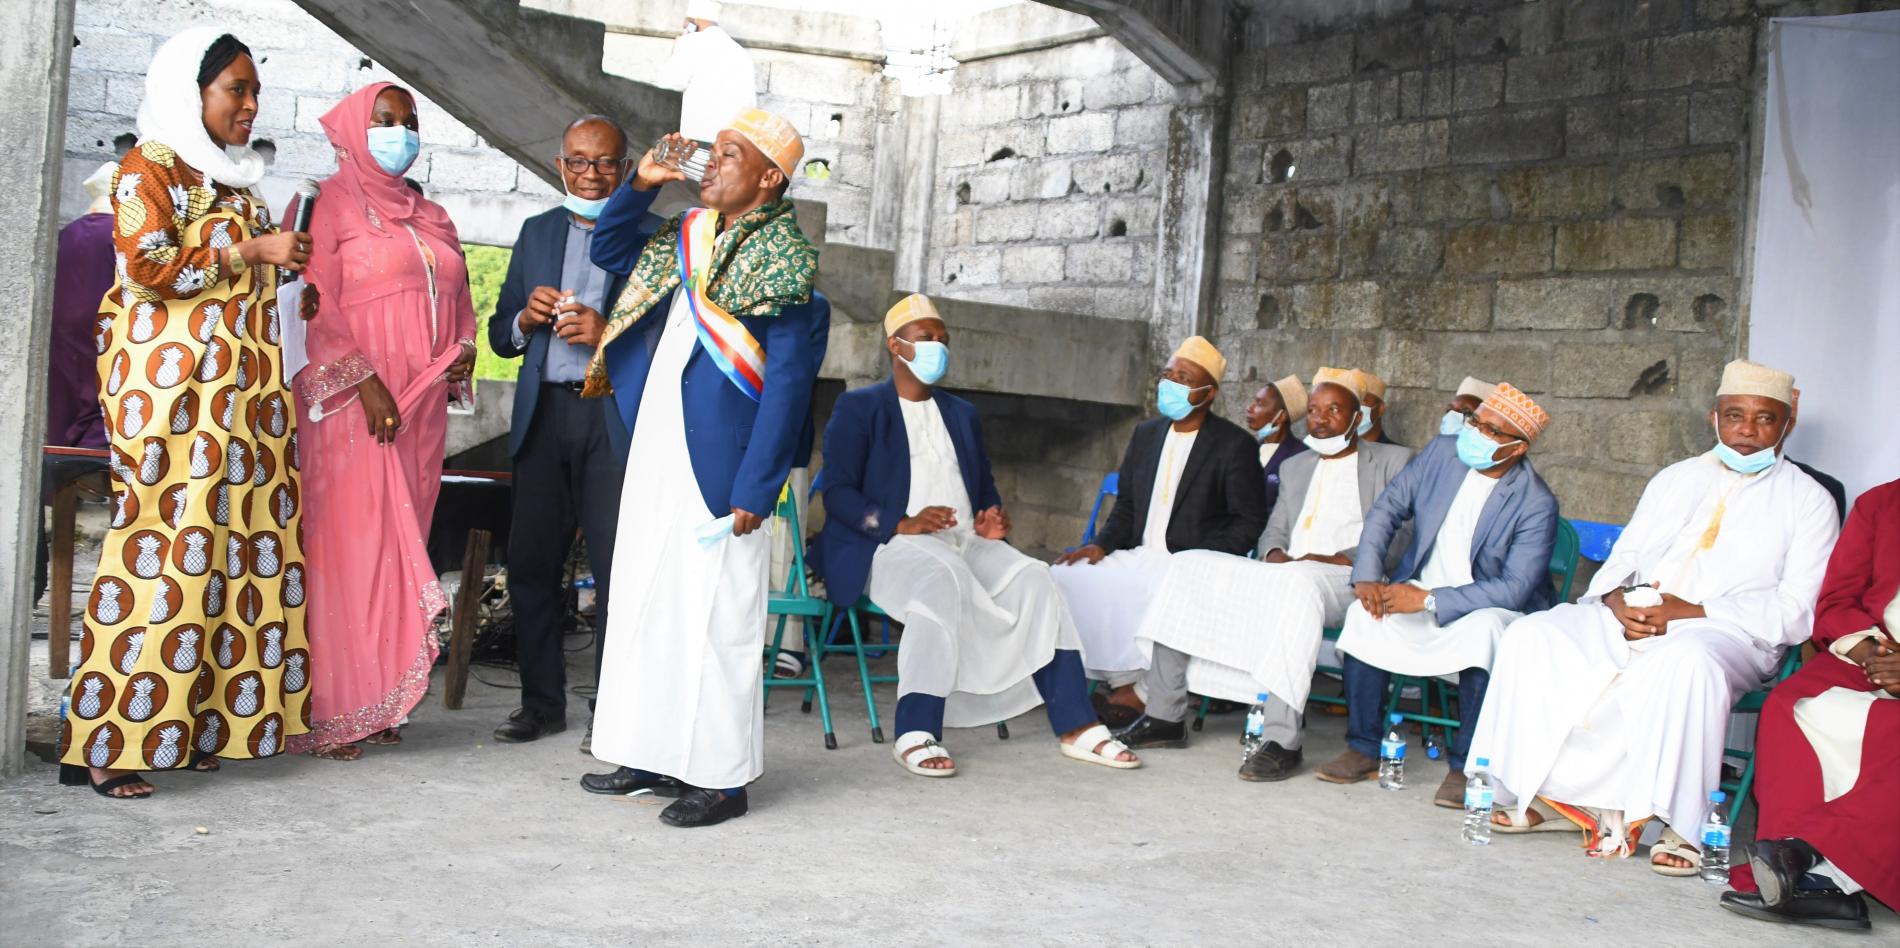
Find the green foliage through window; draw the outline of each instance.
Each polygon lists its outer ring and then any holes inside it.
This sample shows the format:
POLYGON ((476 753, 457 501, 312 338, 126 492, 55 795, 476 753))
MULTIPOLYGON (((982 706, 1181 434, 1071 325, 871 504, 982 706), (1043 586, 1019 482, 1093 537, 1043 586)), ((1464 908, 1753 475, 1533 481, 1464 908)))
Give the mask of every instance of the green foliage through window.
POLYGON ((478 322, 476 379, 515 380, 520 359, 504 359, 494 354, 488 343, 487 325, 495 306, 512 255, 509 248, 464 243, 473 306, 478 322))

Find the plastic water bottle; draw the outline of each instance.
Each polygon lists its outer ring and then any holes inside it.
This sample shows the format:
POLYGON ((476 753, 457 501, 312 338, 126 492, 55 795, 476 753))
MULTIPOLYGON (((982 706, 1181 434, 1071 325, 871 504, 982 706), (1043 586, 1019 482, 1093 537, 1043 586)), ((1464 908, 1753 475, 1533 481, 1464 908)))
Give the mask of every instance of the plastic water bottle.
POLYGON ((1710 794, 1711 810, 1700 831, 1701 865, 1699 876, 1705 882, 1725 885, 1729 883, 1731 828, 1723 819, 1721 808, 1726 798, 1725 792, 1717 791, 1710 794))
POLYGON ((1477 771, 1469 776, 1465 792, 1465 815, 1462 832, 1463 840, 1472 845, 1487 845, 1491 842, 1492 816, 1494 805, 1494 780, 1488 772, 1489 760, 1481 757, 1476 760, 1477 771))
POLYGON ((1379 784, 1382 789, 1391 790, 1402 790, 1404 786, 1404 759, 1406 751, 1406 740, 1401 730, 1402 716, 1394 712, 1390 717, 1391 728, 1382 741, 1380 751, 1379 784))
POLYGON ((1257 750, 1265 744, 1265 734, 1266 706, 1269 696, 1267 692, 1259 692, 1256 698, 1256 703, 1247 711, 1241 742, 1243 750, 1243 763, 1251 758, 1257 750))

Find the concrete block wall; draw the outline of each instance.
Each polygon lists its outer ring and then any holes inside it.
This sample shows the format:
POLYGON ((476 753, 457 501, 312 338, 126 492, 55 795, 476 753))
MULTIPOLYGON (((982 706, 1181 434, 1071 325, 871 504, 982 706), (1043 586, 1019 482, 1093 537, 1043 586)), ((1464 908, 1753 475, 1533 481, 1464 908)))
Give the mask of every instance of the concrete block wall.
POLYGON ((942 101, 927 293, 1123 319, 1148 320, 1153 311, 1156 219, 1173 88, 1112 39, 1100 38, 969 62, 957 68, 953 92, 942 101))
MULTIPOLYGON (((300 177, 323 178, 335 169, 333 150, 318 124, 320 116, 351 91, 375 80, 404 81, 372 61, 301 10, 292 0, 78 0, 68 109, 62 220, 79 215, 87 203, 78 185, 99 163, 116 158, 115 138, 136 132, 136 116, 151 55, 171 34, 195 25, 224 25, 254 50, 263 91, 253 136, 271 141, 278 149, 265 195, 300 177)), ((444 111, 419 95, 422 153, 408 175, 423 183, 431 197, 449 205, 467 241, 510 244, 522 218, 557 203, 560 195, 444 111)))
POLYGON ((1532 457, 1573 518, 1623 522, 1652 472, 1713 444, 1707 416, 1721 365, 1738 351, 1752 104, 1763 66, 1756 48, 1764 12, 1745 0, 1585 0, 1535 3, 1389 4, 1391 14, 1330 23, 1296 22, 1257 12, 1236 65, 1216 326, 1234 368, 1225 398, 1232 415, 1262 380, 1327 364, 1369 368, 1389 381, 1392 436, 1415 446, 1431 434, 1449 391, 1467 374, 1511 382, 1536 396, 1556 418, 1532 457))

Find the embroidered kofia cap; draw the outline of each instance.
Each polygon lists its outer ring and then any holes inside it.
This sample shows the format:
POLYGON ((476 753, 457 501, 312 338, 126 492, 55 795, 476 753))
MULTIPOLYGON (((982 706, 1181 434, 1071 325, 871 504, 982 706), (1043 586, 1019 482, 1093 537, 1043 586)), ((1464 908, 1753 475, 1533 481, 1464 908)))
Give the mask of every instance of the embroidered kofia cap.
POLYGON ((762 109, 754 108, 743 111, 733 119, 729 127, 757 147, 790 179, 803 156, 804 148, 800 134, 787 119, 762 109))
POLYGON ((1468 375, 1456 390, 1455 395, 1459 397, 1468 396, 1482 400, 1489 396, 1496 387, 1495 383, 1487 382, 1468 375))
POLYGON ((1356 370, 1322 367, 1314 373, 1312 385, 1314 389, 1323 384, 1332 384, 1343 388, 1352 394, 1357 401, 1364 397, 1363 379, 1361 374, 1356 370))
POLYGON ((1483 400, 1481 407, 1490 409, 1508 420, 1526 435, 1528 440, 1536 440, 1550 423, 1550 416, 1543 408, 1522 392, 1508 383, 1498 383, 1488 397, 1483 400))
POLYGON ((1203 368, 1218 382, 1224 374, 1226 361, 1223 355, 1204 337, 1198 335, 1187 338, 1172 355, 1193 363, 1203 368))
POLYGON ((904 326, 916 321, 926 319, 942 319, 931 300, 925 294, 915 293, 905 297, 889 309, 883 321, 883 328, 888 338, 904 326))
POLYGON ((1716 396, 1737 395, 1749 395, 1767 397, 1792 406, 1794 402, 1794 376, 1789 373, 1747 360, 1736 360, 1726 364, 1716 396))
POLYGON ((1287 410, 1289 423, 1301 420, 1306 416, 1308 408, 1308 396, 1306 388, 1297 375, 1291 375, 1271 383, 1280 394, 1287 410))

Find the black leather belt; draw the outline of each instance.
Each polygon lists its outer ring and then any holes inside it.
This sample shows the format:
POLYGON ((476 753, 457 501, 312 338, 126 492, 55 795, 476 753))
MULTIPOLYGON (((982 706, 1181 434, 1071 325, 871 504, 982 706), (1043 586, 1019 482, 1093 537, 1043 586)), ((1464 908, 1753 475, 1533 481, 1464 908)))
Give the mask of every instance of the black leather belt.
POLYGON ((574 381, 570 382, 546 382, 542 383, 544 387, 564 389, 575 393, 579 393, 583 391, 585 385, 585 381, 574 381))

